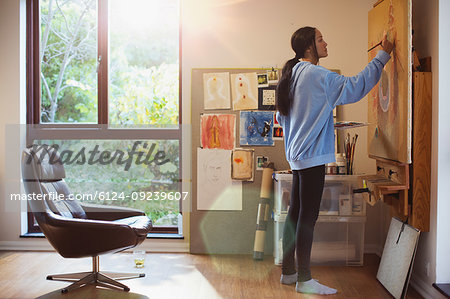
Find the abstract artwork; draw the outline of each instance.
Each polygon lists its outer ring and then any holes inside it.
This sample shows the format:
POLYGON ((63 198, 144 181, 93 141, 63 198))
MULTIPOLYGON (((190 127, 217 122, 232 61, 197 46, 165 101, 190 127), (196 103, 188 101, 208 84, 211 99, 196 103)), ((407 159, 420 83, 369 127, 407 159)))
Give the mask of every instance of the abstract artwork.
POLYGON ((232 152, 232 179, 237 180, 249 181, 253 181, 253 175, 254 153, 254 149, 234 149, 232 152))
POLYGON ((275 110, 276 94, 276 86, 271 86, 260 88, 258 90, 258 110, 275 110))
POLYGON ((203 149, 197 148, 197 210, 242 210, 242 181, 233 181, 231 178, 231 150, 213 149, 203 149))
POLYGON ((202 148, 209 149, 217 148, 220 149, 225 149, 232 150, 235 146, 235 138, 236 116, 235 114, 202 114, 201 117, 200 131, 201 144, 202 148))
POLYGON ((233 110, 245 110, 258 109, 258 82, 256 73, 242 73, 240 74, 231 74, 231 85, 233 105, 233 110))
POLYGON ((224 72, 222 73, 203 73, 204 99, 204 109, 231 109, 230 100, 230 89, 229 72, 224 72))
POLYGON ((273 131, 274 113, 267 111, 240 111, 240 145, 251 145, 255 146, 259 145, 264 146, 274 146, 273 135, 273 131))
POLYGON ((281 126, 279 125, 275 125, 273 129, 273 139, 276 140, 283 140, 283 130, 281 126))
MULTIPOLYGON (((373 8, 368 14, 369 28, 369 39, 368 50, 382 40, 385 31, 389 39, 394 41, 395 47, 391 54, 391 58, 383 70, 379 83, 373 88, 368 97, 368 120, 369 124, 368 135, 368 146, 370 155, 406 163, 411 163, 412 105, 412 67, 410 63, 412 50, 411 0, 385 0, 373 8)), ((368 52, 369 61, 373 59, 380 48, 379 46, 368 52)))

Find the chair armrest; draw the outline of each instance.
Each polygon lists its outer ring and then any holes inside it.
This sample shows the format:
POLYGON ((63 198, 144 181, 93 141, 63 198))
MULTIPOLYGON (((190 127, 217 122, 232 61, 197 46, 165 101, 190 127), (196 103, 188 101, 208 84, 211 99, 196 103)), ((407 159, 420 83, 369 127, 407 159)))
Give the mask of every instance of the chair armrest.
POLYGON ((136 209, 124 207, 114 206, 109 206, 96 204, 92 204, 81 202, 81 205, 86 214, 88 219, 97 220, 104 220, 111 221, 120 219, 125 218, 137 216, 142 216, 146 214, 144 212, 136 209))

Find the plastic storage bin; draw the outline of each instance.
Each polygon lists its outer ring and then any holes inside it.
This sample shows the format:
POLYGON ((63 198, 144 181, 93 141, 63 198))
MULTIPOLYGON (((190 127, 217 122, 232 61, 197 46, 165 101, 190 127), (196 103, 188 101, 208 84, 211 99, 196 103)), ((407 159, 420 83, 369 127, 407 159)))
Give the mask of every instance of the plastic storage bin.
MULTIPOLYGON (((348 217, 342 216, 322 216, 318 218, 315 228, 311 257, 311 263, 317 265, 341 265, 354 266, 363 265, 364 243, 364 234, 366 217, 362 216, 352 216, 348 217)), ((274 261, 276 265, 281 265, 282 261, 282 246, 283 230, 286 219, 286 213, 279 215, 275 215, 274 222, 274 261)))
MULTIPOLYGON (((344 175, 326 175, 324 189, 320 207, 319 216, 315 229, 311 258, 312 264, 326 264, 363 265, 365 220, 366 206, 362 195, 357 193, 353 195, 353 189, 360 188, 359 181, 357 176, 344 175)), ((282 261, 282 244, 283 230, 289 204, 292 182, 292 174, 284 173, 275 173, 274 178, 274 252, 275 264, 280 265, 282 261)))
MULTIPOLYGON (((353 189, 360 188, 359 181, 357 176, 343 175, 326 175, 324 189, 320 208, 319 215, 333 215, 348 216, 353 215, 364 216, 366 213, 366 206, 362 194, 359 193, 353 194, 353 189)), ((274 173, 274 214, 286 214, 289 205, 292 182, 292 174, 280 173, 274 173)))

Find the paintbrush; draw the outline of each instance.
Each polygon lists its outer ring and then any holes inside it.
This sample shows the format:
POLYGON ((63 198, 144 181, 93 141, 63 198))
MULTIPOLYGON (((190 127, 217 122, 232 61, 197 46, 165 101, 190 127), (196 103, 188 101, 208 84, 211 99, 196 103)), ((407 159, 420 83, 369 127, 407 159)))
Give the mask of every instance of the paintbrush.
POLYGON ((378 46, 382 44, 382 41, 381 41, 369 49, 368 50, 367 52, 369 52, 378 46))

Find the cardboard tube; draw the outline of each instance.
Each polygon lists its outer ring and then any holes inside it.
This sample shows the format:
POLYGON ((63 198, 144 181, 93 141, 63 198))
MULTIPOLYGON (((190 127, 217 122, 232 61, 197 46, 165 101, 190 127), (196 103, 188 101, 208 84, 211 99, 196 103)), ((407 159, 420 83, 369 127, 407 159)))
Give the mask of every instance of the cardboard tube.
POLYGON ((254 250, 256 252, 264 252, 264 247, 265 237, 266 231, 258 230, 257 229, 255 237, 254 250))
POLYGON ((262 180, 261 185, 260 198, 265 198, 269 199, 271 198, 271 194, 273 183, 272 179, 273 169, 271 168, 265 168, 263 169, 262 180))

